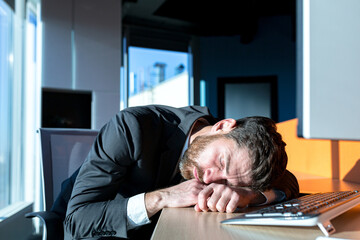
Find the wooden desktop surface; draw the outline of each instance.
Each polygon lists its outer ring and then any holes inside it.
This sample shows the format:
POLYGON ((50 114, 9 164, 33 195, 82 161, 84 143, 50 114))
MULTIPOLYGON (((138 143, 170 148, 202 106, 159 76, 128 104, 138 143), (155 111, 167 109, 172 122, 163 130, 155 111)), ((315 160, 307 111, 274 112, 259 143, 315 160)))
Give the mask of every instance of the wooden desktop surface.
MULTIPOLYGON (((212 212, 195 212, 193 208, 165 208, 162 212, 152 236, 152 240, 168 240, 166 239, 178 240, 207 239, 205 240, 220 239, 224 240, 231 239, 244 239, 269 240, 274 239, 278 240, 287 239, 315 239, 319 236, 325 236, 317 226, 311 227, 289 227, 267 226, 231 225, 224 225, 220 223, 222 220, 236 216, 243 213, 232 213, 232 214, 212 212)), ((358 206, 337 217, 331 221, 336 230, 336 232, 330 237, 346 239, 360 239, 360 204, 358 206)), ((351 190, 360 189, 360 184, 356 184, 342 181, 323 178, 305 178, 299 180, 300 191, 305 193, 334 191, 351 190)))

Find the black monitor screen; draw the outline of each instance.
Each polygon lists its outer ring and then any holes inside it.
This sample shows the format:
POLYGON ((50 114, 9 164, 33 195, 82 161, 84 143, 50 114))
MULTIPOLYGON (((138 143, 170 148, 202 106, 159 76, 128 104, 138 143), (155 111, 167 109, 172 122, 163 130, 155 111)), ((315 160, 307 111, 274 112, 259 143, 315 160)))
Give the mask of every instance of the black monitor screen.
POLYGON ((42 89, 42 127, 57 128, 84 128, 91 129, 91 109, 92 95, 90 91, 59 90, 47 89, 42 89))

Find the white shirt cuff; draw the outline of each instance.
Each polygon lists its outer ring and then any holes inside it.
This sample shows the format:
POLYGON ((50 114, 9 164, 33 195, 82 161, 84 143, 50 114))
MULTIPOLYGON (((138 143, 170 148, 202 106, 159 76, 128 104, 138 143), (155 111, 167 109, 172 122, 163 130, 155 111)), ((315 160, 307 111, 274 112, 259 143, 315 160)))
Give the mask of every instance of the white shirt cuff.
POLYGON ((145 205, 145 193, 142 193, 129 198, 127 205, 127 230, 128 230, 147 224, 151 222, 148 217, 145 205))

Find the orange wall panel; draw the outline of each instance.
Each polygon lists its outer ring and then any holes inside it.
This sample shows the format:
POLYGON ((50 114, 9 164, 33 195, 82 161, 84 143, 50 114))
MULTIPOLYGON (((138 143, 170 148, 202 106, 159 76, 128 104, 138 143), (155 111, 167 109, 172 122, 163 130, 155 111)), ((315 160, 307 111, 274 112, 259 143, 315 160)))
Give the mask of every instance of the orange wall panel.
POLYGON ((360 141, 339 141, 339 145, 340 167, 340 178, 349 181, 360 183, 360 141))
POLYGON ((297 119, 287 121, 283 122, 277 124, 278 130, 282 136, 287 145, 286 148, 289 160, 288 163, 288 169, 291 171, 299 172, 325 177, 332 177, 331 150, 331 142, 328 140, 313 140, 305 139, 297 137, 297 119))
POLYGON ((299 172, 324 177, 337 178, 353 182, 360 183, 360 141, 337 141, 325 140, 305 139, 297 137, 297 119, 294 119, 283 122, 277 124, 278 130, 282 135, 284 140, 287 144, 286 149, 289 158, 288 165, 288 170, 295 172, 299 172))

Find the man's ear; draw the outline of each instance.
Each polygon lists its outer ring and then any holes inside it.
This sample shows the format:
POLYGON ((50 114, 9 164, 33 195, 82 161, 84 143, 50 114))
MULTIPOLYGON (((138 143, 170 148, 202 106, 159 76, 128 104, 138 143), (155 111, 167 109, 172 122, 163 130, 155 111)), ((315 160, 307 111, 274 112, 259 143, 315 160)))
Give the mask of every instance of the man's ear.
POLYGON ((213 125, 211 131, 213 132, 222 131, 226 133, 230 131, 234 128, 235 128, 237 124, 236 125, 236 120, 230 118, 228 119, 224 119, 220 121, 213 125))

